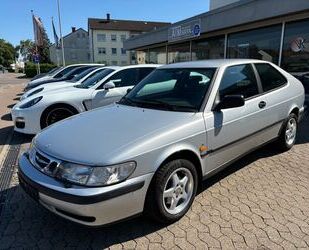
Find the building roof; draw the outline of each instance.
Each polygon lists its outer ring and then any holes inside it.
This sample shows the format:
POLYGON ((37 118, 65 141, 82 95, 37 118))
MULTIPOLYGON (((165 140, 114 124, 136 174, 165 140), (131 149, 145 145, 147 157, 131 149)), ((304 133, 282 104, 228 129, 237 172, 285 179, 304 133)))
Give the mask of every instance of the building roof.
POLYGON ((180 21, 169 26, 166 26, 162 28, 148 33, 139 35, 129 39, 124 42, 124 48, 128 50, 135 49, 154 44, 164 43, 168 41, 168 36, 169 28, 174 27, 199 19, 201 22, 201 33, 207 33, 255 22, 297 13, 305 12, 309 10, 309 0, 293 0, 295 1, 287 0, 241 0, 234 3, 212 10, 190 18, 180 21))
POLYGON ((89 18, 88 21, 88 28, 90 29, 105 30, 111 30, 128 31, 145 32, 157 29, 166 26, 170 25, 172 23, 160 22, 139 21, 129 20, 123 20, 109 19, 111 20, 105 19, 89 18))

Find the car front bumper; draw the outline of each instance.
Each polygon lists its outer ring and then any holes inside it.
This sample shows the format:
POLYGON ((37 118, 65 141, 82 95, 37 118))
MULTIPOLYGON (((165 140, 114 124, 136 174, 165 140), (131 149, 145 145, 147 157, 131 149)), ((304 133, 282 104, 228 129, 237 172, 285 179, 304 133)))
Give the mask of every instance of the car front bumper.
POLYGON ((21 187, 33 198, 49 210, 58 215, 72 221, 89 226, 100 226, 116 222, 141 213, 143 212, 145 199, 148 188, 152 178, 153 174, 148 174, 130 179, 124 182, 110 186, 93 188, 78 186, 67 187, 62 183, 42 173, 33 166, 28 159, 27 154, 23 154, 20 158, 19 163, 19 169, 18 174, 21 187))
POLYGON ((11 111, 12 120, 14 124, 14 130, 21 133, 28 134, 36 134, 41 131, 40 120, 41 115, 42 113, 42 109, 40 108, 33 107, 26 109, 21 109, 17 107, 13 107, 11 111))

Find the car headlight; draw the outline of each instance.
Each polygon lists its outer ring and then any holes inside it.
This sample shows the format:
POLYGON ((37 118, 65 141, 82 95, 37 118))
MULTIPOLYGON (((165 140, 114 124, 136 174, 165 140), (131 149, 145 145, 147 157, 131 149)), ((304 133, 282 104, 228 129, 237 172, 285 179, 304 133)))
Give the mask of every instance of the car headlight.
POLYGON ((43 97, 41 96, 39 97, 37 97, 31 100, 20 106, 21 109, 23 109, 31 107, 38 103, 43 97))
POLYGON ((125 162, 127 163, 116 164, 118 165, 95 167, 82 165, 78 164, 68 163, 63 163, 60 165, 56 175, 57 178, 68 181, 74 183, 82 185, 94 187, 99 186, 105 186, 115 184, 123 181, 129 177, 134 171, 136 167, 136 162, 125 162))

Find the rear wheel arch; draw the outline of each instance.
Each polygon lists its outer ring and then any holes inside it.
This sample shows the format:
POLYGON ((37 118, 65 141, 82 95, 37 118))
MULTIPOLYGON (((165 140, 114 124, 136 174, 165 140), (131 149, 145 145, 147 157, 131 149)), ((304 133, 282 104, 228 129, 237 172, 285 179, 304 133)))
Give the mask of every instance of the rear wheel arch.
POLYGON ((42 113, 40 120, 40 124, 41 128, 42 129, 46 127, 44 123, 45 120, 48 113, 54 109, 59 108, 66 108, 70 110, 75 114, 77 114, 79 113, 78 109, 71 105, 66 103, 56 103, 51 105, 46 108, 45 109, 42 113))

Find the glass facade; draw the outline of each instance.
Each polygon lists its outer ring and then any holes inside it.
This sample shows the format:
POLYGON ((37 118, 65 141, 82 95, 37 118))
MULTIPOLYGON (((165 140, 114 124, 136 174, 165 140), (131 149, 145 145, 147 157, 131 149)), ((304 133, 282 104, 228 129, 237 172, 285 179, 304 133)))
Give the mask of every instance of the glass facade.
POLYGON ((145 64, 149 63, 148 56, 149 58, 148 50, 144 51, 141 50, 137 51, 136 50, 137 63, 140 64, 145 64))
POLYGON ((247 31, 238 33, 230 34, 228 37, 228 58, 250 58, 263 60, 272 62, 277 64, 279 60, 280 46, 281 37, 282 29, 282 24, 274 26, 247 31))
POLYGON ((190 43, 188 41, 187 43, 177 44, 172 45, 168 45, 168 63, 173 63, 180 62, 191 61, 190 43))
POLYGON ((199 39, 189 42, 185 42, 137 51, 134 55, 131 50, 131 56, 136 55, 137 57, 135 62, 135 57, 131 59, 131 63, 152 63, 161 64, 208 59, 217 59, 224 58, 226 48, 226 58, 250 58, 263 60, 272 62, 280 66, 297 77, 307 86, 305 91, 309 92, 309 19, 304 20, 288 22, 285 25, 283 41, 282 41, 282 23, 276 25, 234 33, 227 34, 227 44, 225 44, 225 35, 208 38, 199 39), (281 43, 282 43, 282 51, 280 51, 281 43))
POLYGON ((225 41, 225 37, 223 36, 219 36, 221 37, 217 37, 200 40, 194 41, 192 43, 192 59, 193 61, 197 60, 212 59, 219 59, 224 58, 225 41))
POLYGON ((150 49, 149 52, 149 63, 160 64, 166 64, 166 47, 160 47, 158 48, 150 49))
POLYGON ((282 68, 290 72, 300 73, 305 72, 309 73, 309 20, 305 20, 305 21, 289 23, 286 24, 283 49, 282 56, 282 65, 281 63, 282 68))

